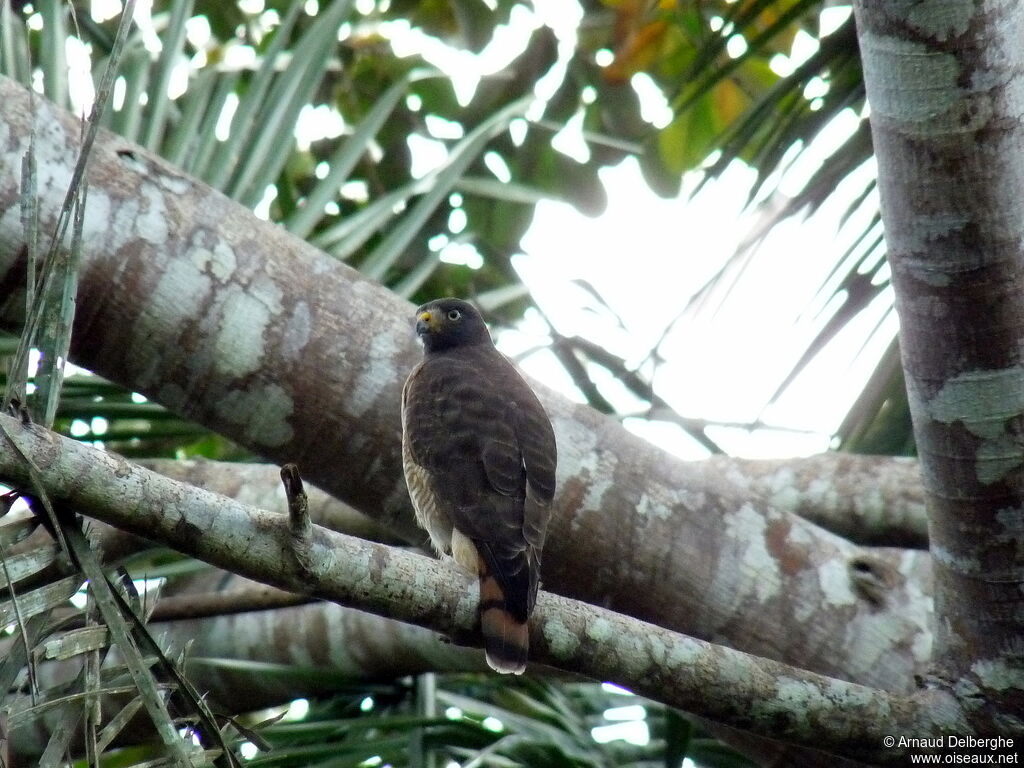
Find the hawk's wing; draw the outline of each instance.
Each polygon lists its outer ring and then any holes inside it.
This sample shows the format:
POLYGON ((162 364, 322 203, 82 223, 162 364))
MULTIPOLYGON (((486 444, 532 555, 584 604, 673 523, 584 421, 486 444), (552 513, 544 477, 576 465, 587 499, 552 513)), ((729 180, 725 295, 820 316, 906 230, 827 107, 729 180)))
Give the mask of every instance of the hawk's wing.
POLYGON ((543 543, 553 493, 556 455, 554 436, 549 421, 536 396, 508 360, 490 346, 457 349, 425 359, 410 378, 404 401, 405 434, 413 460, 429 474, 436 501, 461 533, 472 540, 503 590, 509 610, 519 621, 525 622, 535 602, 539 571, 539 549, 543 543))

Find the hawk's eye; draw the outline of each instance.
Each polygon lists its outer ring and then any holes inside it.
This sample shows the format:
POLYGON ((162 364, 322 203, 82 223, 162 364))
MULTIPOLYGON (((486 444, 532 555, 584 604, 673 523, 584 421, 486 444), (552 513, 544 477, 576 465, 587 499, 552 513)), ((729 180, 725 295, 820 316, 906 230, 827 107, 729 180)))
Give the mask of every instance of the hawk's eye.
POLYGON ((456 309, 451 309, 447 314, 448 319, 453 322, 458 321, 461 317, 461 312, 456 309))

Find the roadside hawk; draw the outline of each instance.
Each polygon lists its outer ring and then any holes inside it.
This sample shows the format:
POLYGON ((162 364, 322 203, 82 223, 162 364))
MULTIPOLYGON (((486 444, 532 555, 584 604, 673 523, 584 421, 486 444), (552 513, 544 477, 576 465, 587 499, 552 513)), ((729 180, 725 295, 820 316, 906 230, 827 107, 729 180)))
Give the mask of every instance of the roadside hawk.
POLYGON ((424 359, 409 375, 402 394, 404 472, 418 521, 440 555, 451 555, 462 568, 479 576, 479 616, 487 663, 498 672, 520 674, 525 668, 528 649, 527 623, 536 601, 541 555, 555 485, 556 447, 552 426, 539 400, 511 362, 495 348, 482 317, 469 302, 446 297, 423 305, 416 312, 416 332, 424 344, 424 359))

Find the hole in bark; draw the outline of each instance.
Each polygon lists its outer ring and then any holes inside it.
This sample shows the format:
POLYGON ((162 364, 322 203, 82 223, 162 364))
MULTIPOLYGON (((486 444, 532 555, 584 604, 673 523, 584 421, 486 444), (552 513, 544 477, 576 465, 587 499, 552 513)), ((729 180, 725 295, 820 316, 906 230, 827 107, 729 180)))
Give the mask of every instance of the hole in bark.
POLYGON ((853 591, 862 599, 874 608, 878 609, 884 606, 887 594, 893 586, 891 579, 884 564, 876 563, 864 557, 855 557, 848 562, 849 576, 853 591))

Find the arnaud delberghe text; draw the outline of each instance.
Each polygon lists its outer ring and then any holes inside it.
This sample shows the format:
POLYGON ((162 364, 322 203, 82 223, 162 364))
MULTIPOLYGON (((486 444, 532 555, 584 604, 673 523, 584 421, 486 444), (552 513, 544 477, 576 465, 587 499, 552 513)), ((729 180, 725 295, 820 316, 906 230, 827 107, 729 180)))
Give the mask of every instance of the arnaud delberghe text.
POLYGON ((1013 749, 1015 740, 1011 737, 1000 736, 996 737, 986 737, 945 735, 929 738, 899 737, 895 746, 903 748, 918 749, 967 748, 996 750, 1005 749, 1013 749))

